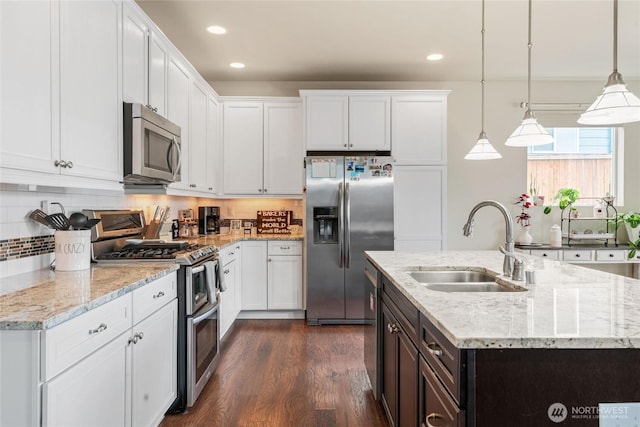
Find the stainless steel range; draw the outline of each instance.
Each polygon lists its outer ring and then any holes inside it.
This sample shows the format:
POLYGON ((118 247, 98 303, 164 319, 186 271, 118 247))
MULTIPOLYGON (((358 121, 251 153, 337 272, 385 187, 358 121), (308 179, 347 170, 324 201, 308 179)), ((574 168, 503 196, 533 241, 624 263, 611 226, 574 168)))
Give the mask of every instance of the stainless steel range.
POLYGON ((94 260, 99 263, 175 262, 181 265, 178 275, 178 294, 177 379, 177 398, 168 412, 183 412, 194 403, 212 374, 219 350, 219 325, 220 281, 218 260, 218 249, 213 245, 202 245, 181 241, 143 240, 145 222, 143 211, 116 210, 84 211, 90 218, 101 218, 101 227, 96 227, 92 237, 92 244, 94 260))

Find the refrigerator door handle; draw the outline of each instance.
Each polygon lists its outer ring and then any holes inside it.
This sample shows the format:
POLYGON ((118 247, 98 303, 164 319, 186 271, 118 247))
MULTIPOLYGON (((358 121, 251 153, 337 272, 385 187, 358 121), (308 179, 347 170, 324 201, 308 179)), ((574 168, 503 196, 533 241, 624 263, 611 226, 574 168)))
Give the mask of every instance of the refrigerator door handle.
POLYGON ((344 221, 343 190, 343 182, 339 183, 338 206, 338 235, 339 257, 339 268, 343 268, 344 255, 343 250, 343 243, 344 245, 343 236, 344 221))
POLYGON ((345 260, 346 268, 350 268, 351 255, 350 252, 351 247, 350 230, 351 226, 350 222, 351 218, 350 211, 350 198, 349 185, 348 181, 345 185, 345 216, 346 220, 345 231, 346 249, 345 260))

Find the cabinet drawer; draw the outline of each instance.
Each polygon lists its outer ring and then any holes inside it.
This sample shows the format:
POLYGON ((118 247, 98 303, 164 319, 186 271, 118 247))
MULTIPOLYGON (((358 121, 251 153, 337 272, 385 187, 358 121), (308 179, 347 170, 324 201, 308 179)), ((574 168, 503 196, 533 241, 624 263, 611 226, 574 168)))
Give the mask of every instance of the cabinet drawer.
POLYGON ((233 243, 232 245, 226 246, 219 251, 219 256, 224 264, 238 257, 240 253, 240 243, 233 243))
POLYGON ((466 397, 465 393, 466 387, 465 381, 466 375, 466 353, 457 348, 427 319, 421 314, 420 327, 420 351, 424 356, 426 360, 457 403, 461 406, 464 405, 466 397))
POLYGON ((177 276, 175 272, 158 279, 142 287, 137 289, 132 293, 133 297, 133 324, 136 324, 175 298, 176 298, 176 286, 177 276))
POLYGON ((465 425, 465 412, 459 408, 439 381, 435 374, 422 357, 420 357, 420 416, 420 425, 425 426, 450 426, 452 427, 465 425))
POLYGON ((302 255, 302 241, 268 241, 268 255, 302 255))
POLYGON ((564 261, 590 261, 592 258, 592 252, 589 250, 564 250, 563 257, 564 261))
POLYGON ((42 366, 42 380, 47 381, 68 367, 74 364, 125 331, 132 327, 132 299, 131 294, 127 294, 85 313, 44 332, 42 336, 43 361, 42 366))
POLYGON ((596 261, 625 261, 627 257, 627 250, 595 250, 595 257, 596 261))
POLYGON ((394 285, 390 283, 386 277, 383 277, 383 290, 382 297, 383 301, 387 303, 405 331, 406 331, 407 335, 415 344, 418 343, 419 337, 419 313, 416 307, 405 297, 400 292, 394 285))
POLYGON ((555 260, 561 260, 562 258, 562 252, 559 250, 531 250, 530 252, 532 256, 533 255, 542 257, 555 260))

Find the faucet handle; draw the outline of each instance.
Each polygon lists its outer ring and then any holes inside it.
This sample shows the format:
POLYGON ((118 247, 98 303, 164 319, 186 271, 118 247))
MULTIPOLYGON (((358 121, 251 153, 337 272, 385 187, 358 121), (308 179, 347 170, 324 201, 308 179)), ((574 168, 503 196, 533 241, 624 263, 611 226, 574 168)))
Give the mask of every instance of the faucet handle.
POLYGON ((504 254, 506 257, 510 257, 514 259, 513 269, 511 273, 511 278, 514 280, 520 281, 524 280, 524 262, 522 258, 517 257, 515 253, 507 251, 504 247, 499 247, 500 252, 504 254))
POLYGON ((499 251, 506 256, 508 256, 513 258, 516 260, 518 260, 515 253, 507 251, 504 247, 500 246, 499 248, 498 246, 499 251))

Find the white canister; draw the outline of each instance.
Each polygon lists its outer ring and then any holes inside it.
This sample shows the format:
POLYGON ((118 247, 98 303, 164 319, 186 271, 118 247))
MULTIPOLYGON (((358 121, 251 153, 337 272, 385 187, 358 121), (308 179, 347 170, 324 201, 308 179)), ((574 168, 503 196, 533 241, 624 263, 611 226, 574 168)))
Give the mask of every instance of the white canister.
POLYGON ((561 247, 562 245, 562 238, 561 229, 559 225, 555 224, 551 227, 550 232, 550 244, 549 242, 550 247, 561 247))
POLYGON ((57 230, 54 237, 55 241, 55 265, 56 271, 73 271, 89 269, 91 258, 91 230, 57 230))

